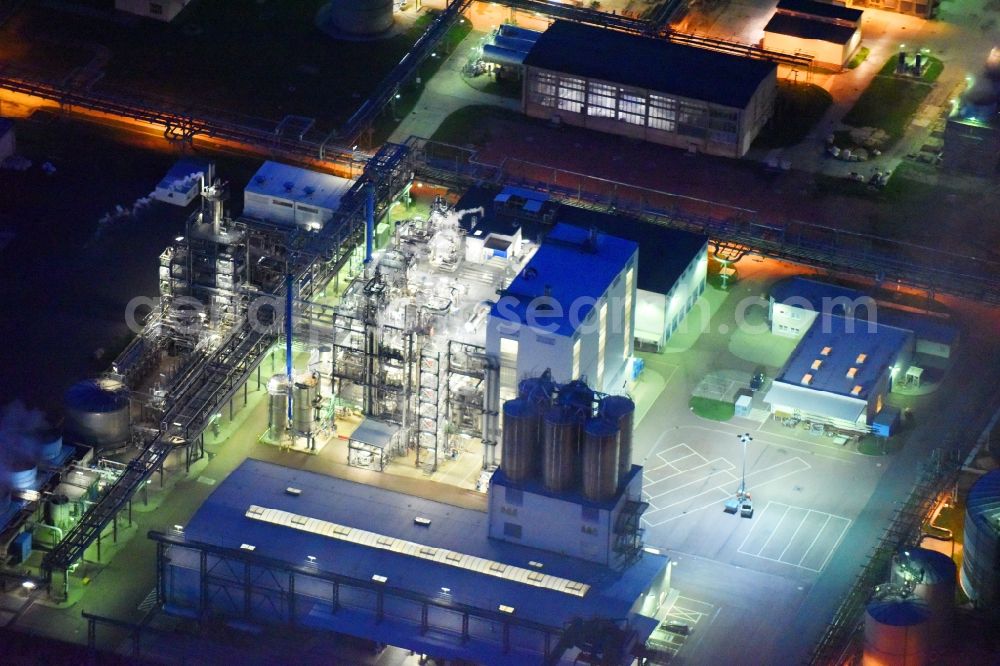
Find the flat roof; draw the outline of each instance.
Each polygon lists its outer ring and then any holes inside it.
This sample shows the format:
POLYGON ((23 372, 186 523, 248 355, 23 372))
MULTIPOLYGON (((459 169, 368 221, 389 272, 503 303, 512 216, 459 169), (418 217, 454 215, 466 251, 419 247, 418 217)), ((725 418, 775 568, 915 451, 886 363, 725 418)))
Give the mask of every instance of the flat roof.
POLYGON ((272 161, 266 161, 249 181, 245 190, 254 194, 298 202, 336 211, 342 197, 354 184, 353 180, 272 161))
POLYGON ((317 569, 370 582, 373 575, 386 576, 388 585, 439 599, 442 587, 448 588, 453 601, 495 612, 501 603, 515 608, 517 617, 561 629, 575 617, 601 616, 616 619, 629 617, 631 606, 668 562, 666 557, 647 554, 622 573, 579 559, 488 538, 488 514, 346 480, 248 459, 219 484, 185 527, 185 535, 194 540, 236 550, 245 543, 255 546, 254 554, 301 566, 313 555, 317 569), (538 572, 590 585, 583 598, 407 555, 250 518, 246 514, 252 504, 418 543, 433 548, 442 548, 514 566, 535 569, 530 562, 542 562, 538 572), (413 521, 417 516, 430 520, 430 526, 420 526, 413 521), (291 486, 301 491, 296 496, 285 492, 291 486))
POLYGON ((490 316, 529 326, 529 312, 537 317, 539 325, 553 328, 552 333, 565 336, 572 335, 593 309, 592 299, 600 298, 637 252, 639 247, 635 242, 598 232, 592 243, 590 230, 566 224, 557 224, 545 237, 539 248, 491 309, 490 316), (553 298, 560 308, 547 311, 540 308, 543 302, 536 300, 544 297, 553 298))
POLYGON ((349 437, 350 440, 383 449, 387 448, 391 443, 393 436, 399 431, 399 427, 390 423, 370 418, 365 418, 349 437))
POLYGON ((764 33, 773 33, 786 35, 804 39, 816 40, 843 45, 849 43, 857 30, 856 27, 836 24, 824 20, 786 14, 775 13, 764 28, 764 33))
POLYGON ((782 10, 793 12, 808 14, 823 18, 856 22, 860 21, 863 14, 862 10, 855 9, 816 0, 779 0, 777 7, 778 12, 782 10))
MULTIPOLYGON (((589 229, 593 227, 602 232, 635 242, 639 247, 639 261, 637 279, 637 288, 663 294, 668 293, 689 265, 706 248, 708 236, 657 225, 629 216, 612 214, 570 206, 549 200, 546 204, 553 212, 550 220, 589 229)), ((477 217, 475 229, 510 237, 519 228, 525 240, 539 241, 551 227, 551 223, 528 218, 520 220, 508 215, 499 216, 491 202, 505 203, 513 194, 527 200, 541 196, 547 199, 548 195, 521 188, 504 188, 498 195, 491 188, 475 187, 466 192, 457 205, 457 209, 484 208, 485 214, 477 217)), ((466 215, 460 222, 467 233, 472 230, 472 216, 466 215)))
POLYGON ((543 33, 523 62, 528 66, 660 92, 731 107, 745 108, 762 81, 775 75, 776 64, 766 61, 749 59, 684 45, 674 44, 662 39, 645 37, 558 19, 543 33))
POLYGON ((776 379, 778 381, 848 397, 867 400, 870 392, 911 338, 912 332, 885 325, 872 323, 859 319, 834 315, 819 315, 800 341, 776 379), (803 385, 803 377, 811 375, 809 383, 803 385), (861 387, 859 392, 852 393, 855 387, 861 387))
POLYGON ((189 189, 193 181, 197 182, 197 176, 201 174, 208 178, 211 171, 211 162, 205 159, 188 157, 180 159, 172 166, 164 177, 158 184, 156 188, 171 190, 181 185, 185 190, 189 189))

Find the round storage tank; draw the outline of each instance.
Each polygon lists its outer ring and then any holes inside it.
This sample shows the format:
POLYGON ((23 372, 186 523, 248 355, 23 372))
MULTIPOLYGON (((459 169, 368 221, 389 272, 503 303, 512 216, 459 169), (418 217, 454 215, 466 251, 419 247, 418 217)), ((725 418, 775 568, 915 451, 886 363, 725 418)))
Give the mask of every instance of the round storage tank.
POLYGON ((544 418, 543 432, 542 473, 545 487, 552 492, 564 492, 572 489, 577 485, 579 476, 579 446, 581 419, 572 411, 559 406, 547 411, 544 418))
POLYGON ((534 406, 521 399, 512 399, 503 404, 503 428, 501 458, 501 468, 509 479, 515 483, 525 481, 537 475, 539 428, 539 415, 534 406))
POLYGON ((38 456, 41 461, 50 462, 58 458, 62 450, 63 439, 60 432, 53 430, 46 430, 39 434, 38 452, 38 456))
POLYGON ((298 378, 294 385, 293 404, 293 428, 297 433, 305 435, 311 434, 313 429, 314 406, 318 383, 316 377, 309 375, 298 378))
POLYGON ((618 487, 618 467, 619 433, 617 424, 604 419, 597 418, 588 420, 584 430, 582 464, 582 476, 583 494, 589 499, 597 501, 608 500, 616 494, 618 487))
POLYGON ((269 425, 271 436, 280 436, 288 427, 288 389, 289 385, 287 377, 281 373, 272 376, 268 383, 269 425))
POLYGON ((928 663, 927 651, 929 646, 928 623, 932 613, 926 603, 915 597, 904 598, 891 597, 870 602, 866 608, 865 621, 864 650, 862 664, 866 666, 921 666, 928 663))
POLYGON ((21 455, 14 455, 7 459, 5 463, 8 469, 9 478, 1 481, 5 481, 13 490, 25 490, 34 489, 37 479, 37 465, 35 461, 28 457, 21 455))
POLYGON ((940 552, 922 548, 912 548, 900 552, 893 562, 891 582, 896 586, 911 585, 914 595, 927 603, 931 613, 929 624, 929 634, 934 645, 941 646, 945 645, 950 634, 952 615, 954 606, 957 575, 956 565, 952 559, 940 552))
POLYGON ((602 417, 617 424, 619 428, 619 458, 618 462, 619 482, 623 481, 630 471, 632 466, 632 445, 635 404, 632 400, 624 396, 608 396, 601 401, 600 412, 602 417))
POLYGON ((348 35, 369 37, 378 35, 388 30, 393 26, 393 0, 333 0, 329 5, 328 20, 331 26, 337 30, 348 35))
POLYGON ((70 524, 71 518, 72 505, 69 500, 65 495, 57 494, 50 496, 45 508, 46 516, 48 524, 62 529, 70 524))
POLYGON ((127 388, 122 382, 108 378, 98 378, 79 382, 70 387, 65 396, 66 417, 65 422, 65 432, 68 437, 80 443, 99 449, 121 446, 127 442, 130 434, 129 397, 127 388))
POLYGON ((982 476, 970 489, 967 497, 964 527, 963 561, 961 571, 961 585, 967 596, 979 607, 992 607, 1000 601, 1000 572, 997 567, 1000 557, 1000 470, 994 470, 982 476))

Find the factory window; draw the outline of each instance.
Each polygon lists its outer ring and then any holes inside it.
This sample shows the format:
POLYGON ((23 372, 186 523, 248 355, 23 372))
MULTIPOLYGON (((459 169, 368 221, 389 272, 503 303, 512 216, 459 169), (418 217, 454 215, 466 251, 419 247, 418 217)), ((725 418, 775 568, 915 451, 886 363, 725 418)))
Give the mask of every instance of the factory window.
POLYGON ((149 14, 154 15, 163 15, 163 7, 162 3, 152 3, 152 1, 149 5, 149 14))
POLYGON ((734 132, 723 132, 714 130, 710 132, 709 136, 712 141, 716 143, 733 144, 737 143, 737 134, 734 132))
POLYGON ((631 124, 646 125, 646 100, 645 96, 637 93, 629 93, 623 91, 619 105, 619 119, 631 124))
POLYGON ((314 214, 319 214, 319 210, 317 208, 299 205, 299 210, 307 213, 314 214))
POLYGON ((515 506, 523 506, 523 491, 515 488, 505 487, 505 503, 515 506))
POLYGON ((582 525, 581 530, 584 534, 593 535, 597 535, 599 530, 595 527, 587 525, 582 525))
POLYGON ((706 105, 687 101, 681 101, 679 119, 680 123, 699 127, 703 127, 707 125, 707 114, 708 110, 706 105))
POLYGON ((505 522, 504 525, 504 535, 508 537, 519 539, 522 538, 522 527, 520 524, 505 522))
POLYGON ((292 208, 295 206, 290 202, 272 198, 271 204, 283 207, 292 208))
POLYGON ((655 95, 650 95, 648 113, 649 117, 648 126, 655 129, 670 131, 675 131, 676 127, 676 122, 677 100, 670 98, 662 97, 655 95))
POLYGON ((632 336, 633 302, 633 290, 634 268, 630 267, 626 273, 625 292, 624 325, 625 323, 623 358, 627 359, 629 354, 630 344, 632 336))
POLYGON ((532 79, 529 89, 530 100, 535 103, 545 106, 553 107, 556 105, 557 81, 557 77, 549 73, 537 72, 532 79))
POLYGON ((580 375, 580 364, 581 340, 578 339, 574 342, 572 354, 572 379, 577 379, 580 375))
POLYGON ((501 506, 501 513, 515 517, 517 516, 518 510, 515 508, 507 506, 501 506))
POLYGON ((581 516, 582 520, 589 522, 598 522, 599 518, 599 510, 595 507, 581 506, 581 516))
POLYGON ((588 87, 587 104, 587 115, 597 117, 602 117, 615 118, 617 88, 609 85, 592 82, 590 82, 588 87))
POLYGON ((540 335, 536 335, 536 341, 541 344, 550 345, 555 345, 555 339, 545 336, 540 335))
POLYGON ((586 84, 584 79, 569 77, 559 77, 559 97, 558 108, 564 110, 576 113, 582 113, 586 84))
POLYGON ((598 327, 598 348, 597 371, 597 390, 603 390, 604 375, 605 367, 605 356, 607 336, 607 302, 603 302, 600 307, 600 311, 598 327))
POLYGON ((519 344, 518 340, 501 337, 500 342, 500 379, 501 399, 508 399, 512 397, 516 394, 517 381, 517 360, 519 344))

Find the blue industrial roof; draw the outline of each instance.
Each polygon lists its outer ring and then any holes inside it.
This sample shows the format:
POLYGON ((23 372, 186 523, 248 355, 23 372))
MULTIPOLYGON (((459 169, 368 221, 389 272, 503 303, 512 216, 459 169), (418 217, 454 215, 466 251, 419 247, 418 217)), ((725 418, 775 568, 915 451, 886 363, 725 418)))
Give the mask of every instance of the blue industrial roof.
POLYGON ((863 14, 862 10, 855 9, 816 0, 780 0, 777 5, 777 10, 807 14, 823 18, 855 22, 860 21, 863 14))
MULTIPOLYGON (((519 228, 525 240, 539 241, 551 227, 552 222, 560 222, 584 228, 595 228, 602 232, 637 243, 639 247, 639 264, 636 284, 639 289, 665 294, 669 292, 688 266, 706 247, 708 240, 706 236, 650 223, 636 218, 580 208, 551 201, 546 202, 552 212, 550 221, 544 222, 529 215, 517 220, 510 211, 502 216, 494 209, 493 202, 506 203, 512 194, 526 200, 548 199, 548 195, 523 188, 504 188, 499 195, 487 188, 475 187, 466 192, 457 205, 458 210, 484 207, 485 214, 476 218, 476 230, 510 236, 519 228)), ((468 215, 461 218, 461 224, 467 232, 471 230, 473 217, 468 215)))
POLYGON ((912 334, 908 331, 884 325, 832 315, 820 315, 800 341, 778 376, 777 381, 801 386, 803 377, 808 374, 812 375, 808 388, 864 400, 907 343, 912 334), (858 395, 854 395, 850 392, 856 386, 863 387, 858 395), (854 377, 846 376, 852 367, 856 369, 854 377), (811 368, 816 360, 822 361, 818 369, 811 368), (859 364, 859 354, 865 354, 866 358, 859 364), (821 352, 829 346, 828 356, 821 352))
POLYGON ((813 311, 841 315, 848 314, 866 320, 872 315, 879 324, 910 331, 919 339, 944 344, 954 344, 960 335, 958 329, 933 315, 910 312, 891 307, 878 305, 874 300, 859 290, 799 276, 776 282, 770 289, 770 297, 776 302, 802 307, 806 306, 813 311), (867 310, 854 309, 854 305, 865 305, 867 299, 867 310), (851 302, 846 311, 840 298, 851 302))
POLYGON ((336 211, 342 197, 352 186, 354 181, 333 175, 313 171, 272 161, 266 161, 250 180, 245 189, 251 193, 304 203, 336 211))
POLYGON ((731 107, 744 108, 764 80, 775 75, 776 67, 774 63, 735 56, 647 37, 565 21, 555 21, 539 39, 524 61, 528 66, 670 94, 731 107))
POLYGON ((1000 535, 1000 470, 994 470, 985 474, 972 485, 966 499, 967 520, 971 520, 981 529, 987 529, 995 534, 1000 535))
POLYGON ((255 554, 302 566, 311 554, 318 569, 369 582, 376 573, 388 578, 387 584, 441 600, 442 587, 449 588, 452 601, 495 612, 500 604, 514 606, 516 617, 561 629, 572 618, 601 616, 614 619, 629 617, 631 607, 666 565, 667 558, 648 554, 622 573, 586 561, 488 538, 487 514, 362 484, 248 459, 215 489, 184 529, 189 539, 238 550, 244 542, 255 546, 255 554), (533 560, 544 564, 543 572, 591 585, 591 589, 581 598, 397 553, 365 546, 247 518, 244 514, 252 504, 328 521, 419 543, 527 568, 533 560), (427 528, 414 523, 417 515, 432 520, 427 528), (302 491, 296 497, 285 492, 289 486, 302 491))
POLYGON ((805 39, 818 40, 843 45, 849 42, 856 31, 856 27, 835 24, 828 21, 803 16, 775 13, 764 28, 764 33, 773 33, 787 35, 805 39))
POLYGON ((538 249, 491 310, 491 316, 523 325, 532 325, 555 334, 571 336, 594 308, 594 299, 599 299, 637 253, 637 243, 603 233, 597 233, 593 243, 590 230, 566 224, 558 224, 548 234, 538 249))

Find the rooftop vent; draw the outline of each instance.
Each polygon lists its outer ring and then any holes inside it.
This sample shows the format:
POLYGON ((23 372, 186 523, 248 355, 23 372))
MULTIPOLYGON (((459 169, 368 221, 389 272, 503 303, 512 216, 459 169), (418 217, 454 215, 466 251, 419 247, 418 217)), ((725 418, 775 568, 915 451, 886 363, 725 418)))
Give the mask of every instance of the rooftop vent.
POLYGON ((807 373, 802 377, 801 384, 805 385, 809 385, 813 379, 813 375, 811 373, 807 373))
POLYGON ((828 356, 830 355, 832 351, 832 347, 828 346, 826 346, 822 348, 821 352, 820 352, 822 356, 828 356))
POLYGON ((315 187, 309 186, 307 186, 303 188, 304 192, 307 196, 312 196, 315 192, 316 191, 315 187))
POLYGON ((846 376, 847 378, 852 379, 856 376, 857 372, 857 368, 856 367, 852 367, 847 371, 846 376))
POLYGON ((301 489, 293 487, 287 487, 284 492, 289 495, 296 496, 301 495, 301 489))
POLYGON ((414 524, 425 527, 429 527, 432 521, 427 518, 418 516, 414 518, 414 524))
POLYGON ((817 370, 820 368, 822 364, 822 360, 818 359, 817 359, 812 362, 811 367, 812 370, 817 370))
POLYGON ((857 396, 862 392, 863 388, 861 385, 855 385, 851 390, 851 394, 857 396))
POLYGON ((865 353, 861 353, 857 356, 856 360, 856 364, 863 364, 867 358, 867 354, 865 353))
POLYGON ((291 181, 288 181, 284 182, 283 186, 286 191, 291 192, 294 188, 294 183, 291 181))

